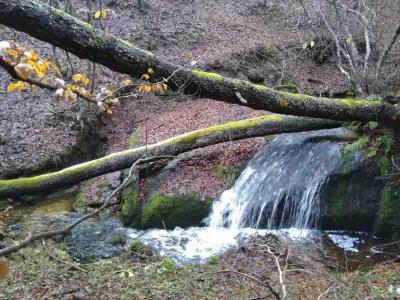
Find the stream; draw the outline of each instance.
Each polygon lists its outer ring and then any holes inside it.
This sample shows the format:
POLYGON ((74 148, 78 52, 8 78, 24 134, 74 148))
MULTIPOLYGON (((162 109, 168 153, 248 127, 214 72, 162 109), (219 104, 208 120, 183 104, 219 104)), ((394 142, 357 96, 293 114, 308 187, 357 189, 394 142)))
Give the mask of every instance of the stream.
MULTIPOLYGON (((371 252, 371 247, 383 243, 380 239, 364 232, 324 231, 317 229, 320 219, 320 195, 331 173, 339 167, 341 159, 340 149, 341 143, 320 137, 340 133, 342 129, 333 129, 313 132, 279 135, 260 150, 248 164, 232 188, 222 193, 214 202, 212 211, 205 221, 206 227, 177 228, 173 230, 153 229, 143 231, 130 228, 124 228, 119 220, 112 218, 85 222, 77 226, 64 240, 66 250, 79 260, 92 260, 116 255, 129 248, 131 240, 138 240, 151 247, 157 255, 171 257, 177 264, 202 263, 212 256, 220 255, 229 249, 234 249, 255 237, 272 234, 296 243, 315 244, 329 254, 338 257, 350 257, 361 264, 370 263, 383 257, 371 252), (123 236, 123 243, 114 244, 116 235, 123 236)), ((15 212, 19 226, 14 227, 15 231, 34 231, 61 223, 69 223, 82 216, 72 211, 74 195, 70 195, 61 199, 20 209, 15 212)))

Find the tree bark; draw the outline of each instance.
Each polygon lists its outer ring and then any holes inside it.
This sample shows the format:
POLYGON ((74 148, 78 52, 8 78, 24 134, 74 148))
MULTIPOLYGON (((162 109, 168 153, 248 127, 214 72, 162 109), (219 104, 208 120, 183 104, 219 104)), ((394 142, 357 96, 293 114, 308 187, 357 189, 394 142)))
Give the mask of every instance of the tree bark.
POLYGON ((200 71, 182 67, 160 58, 152 53, 138 48, 129 42, 101 32, 96 30, 93 26, 74 17, 61 10, 51 7, 36 0, 0 0, 0 23, 8 26, 73 53, 79 57, 99 63, 115 71, 138 77, 145 73, 150 66, 155 70, 155 77, 162 78, 167 78, 174 74, 169 81, 169 85, 176 88, 184 86, 183 92, 217 100, 244 105, 252 108, 293 115, 340 120, 352 120, 377 121, 400 124, 400 109, 396 106, 377 100, 349 99, 331 99, 277 91, 262 85, 253 84, 247 81, 233 79, 214 73, 200 71))
POLYGON ((101 158, 66 168, 58 172, 50 173, 28 178, 22 178, 6 180, 0 180, 0 198, 5 197, 17 197, 26 194, 31 194, 45 191, 47 192, 54 189, 74 184, 87 179, 115 171, 127 168, 140 158, 147 157, 153 157, 171 155, 173 156, 196 149, 219 143, 259 136, 292 132, 296 132, 320 129, 334 128, 340 126, 340 122, 328 120, 294 117, 295 116, 272 115, 268 115, 249 119, 236 121, 201 129, 170 138, 157 143, 111 154, 101 158))

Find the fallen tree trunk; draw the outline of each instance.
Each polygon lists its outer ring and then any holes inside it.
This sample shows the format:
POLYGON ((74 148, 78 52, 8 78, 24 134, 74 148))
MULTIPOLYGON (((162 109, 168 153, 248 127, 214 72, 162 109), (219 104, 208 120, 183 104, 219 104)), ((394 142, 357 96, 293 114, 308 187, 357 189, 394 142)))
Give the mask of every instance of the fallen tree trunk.
POLYGON ((257 85, 246 81, 228 78, 218 74, 185 68, 179 66, 162 59, 147 51, 136 48, 133 44, 110 35, 97 31, 93 26, 78 19, 61 10, 51 7, 36 0, 0 0, 0 23, 26 33, 34 37, 52 44, 78 56, 101 64, 115 71, 139 77, 150 67, 154 68, 155 74, 158 78, 167 78, 174 74, 169 81, 170 86, 180 87, 184 86, 183 92, 217 100, 244 105, 252 108, 293 115, 340 120, 355 120, 378 121, 399 124, 400 120, 400 111, 398 107, 379 100, 347 99, 331 99, 277 91, 262 85, 257 85))
POLYGON ((101 158, 66 168, 60 171, 28 178, 22 178, 6 180, 0 180, 0 197, 14 197, 51 190, 65 186, 71 185, 90 178, 115 171, 124 169, 130 166, 136 161, 144 157, 153 157, 169 155, 173 156, 185 152, 219 143, 236 140, 259 136, 291 132, 296 132, 339 127, 340 123, 336 121, 317 119, 303 118, 291 116, 275 115, 268 115, 250 119, 231 122, 194 131, 174 137, 165 140, 157 143, 123 151, 111 154, 101 158))

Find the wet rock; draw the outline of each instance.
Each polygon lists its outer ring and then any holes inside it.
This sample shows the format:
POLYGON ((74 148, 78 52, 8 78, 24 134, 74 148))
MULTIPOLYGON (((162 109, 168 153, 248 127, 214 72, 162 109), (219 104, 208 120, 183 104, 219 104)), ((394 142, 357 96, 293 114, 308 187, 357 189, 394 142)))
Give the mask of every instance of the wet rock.
POLYGON ((369 159, 362 152, 357 152, 349 157, 345 157, 335 173, 331 174, 324 190, 321 195, 322 211, 322 228, 331 229, 364 230, 370 231, 374 230, 380 206, 383 187, 384 183, 376 179, 380 174, 378 163, 376 159, 369 159))
POLYGON ((379 213, 377 220, 376 225, 377 230, 381 236, 395 240, 398 240, 400 237, 400 187, 394 184, 388 183, 383 190, 382 195, 382 200, 379 213))
POLYGON ((122 202, 121 211, 121 218, 124 225, 132 227, 140 227, 141 210, 141 206, 140 202, 138 189, 136 183, 132 183, 132 184, 124 189, 121 193, 121 204, 122 202))
POLYGON ((107 219, 99 222, 85 222, 72 229, 71 233, 64 239, 66 251, 74 257, 80 260, 87 261, 105 258, 120 254, 123 250, 124 243, 121 242, 125 239, 126 230, 122 227, 122 223, 116 219, 107 219), (117 235, 119 238, 120 243, 115 243, 117 235))
POLYGON ((151 247, 145 244, 138 240, 133 240, 130 245, 129 250, 135 254, 138 254, 144 256, 153 256, 154 254, 154 252, 151 247))
POLYGON ((178 226, 183 228, 193 226, 198 226, 202 225, 202 221, 211 211, 212 199, 201 200, 194 193, 185 195, 166 196, 156 193, 154 193, 146 205, 142 208, 141 223, 141 228, 163 228, 172 229, 178 226))

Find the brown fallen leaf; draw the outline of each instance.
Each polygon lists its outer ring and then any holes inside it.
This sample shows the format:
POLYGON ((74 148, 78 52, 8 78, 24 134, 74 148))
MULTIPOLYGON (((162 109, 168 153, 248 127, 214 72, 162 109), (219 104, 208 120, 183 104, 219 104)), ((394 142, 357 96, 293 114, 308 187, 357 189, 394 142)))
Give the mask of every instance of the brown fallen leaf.
POLYGON ((1 260, 0 258, 0 278, 6 278, 9 272, 9 268, 8 264, 5 260, 1 260))

